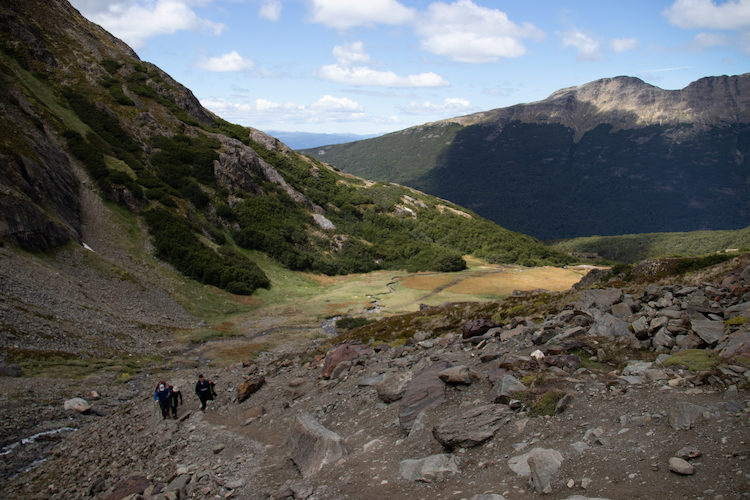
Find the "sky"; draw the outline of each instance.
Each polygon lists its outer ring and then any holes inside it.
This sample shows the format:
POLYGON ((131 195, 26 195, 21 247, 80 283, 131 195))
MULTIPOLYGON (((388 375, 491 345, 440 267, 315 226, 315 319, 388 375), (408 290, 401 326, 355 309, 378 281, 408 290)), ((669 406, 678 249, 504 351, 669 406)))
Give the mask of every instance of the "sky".
POLYGON ((266 131, 329 133, 381 134, 447 118, 545 99, 556 90, 614 76, 634 76, 663 89, 680 89, 703 77, 742 74, 750 71, 750 0, 535 0, 519 1, 461 0, 453 1, 399 0, 69 0, 84 15, 130 45, 142 60, 155 64, 191 90, 204 106, 228 121, 266 131))

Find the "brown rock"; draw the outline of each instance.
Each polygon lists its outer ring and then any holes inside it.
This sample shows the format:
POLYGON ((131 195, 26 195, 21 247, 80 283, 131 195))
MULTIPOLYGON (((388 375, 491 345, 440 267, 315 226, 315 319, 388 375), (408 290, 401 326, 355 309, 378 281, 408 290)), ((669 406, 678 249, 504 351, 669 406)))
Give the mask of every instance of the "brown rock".
POLYGON ((445 384, 437 375, 452 365, 447 361, 441 361, 420 371, 409 383, 401 400, 401 407, 399 417, 401 427, 406 431, 410 431, 418 414, 422 412, 440 405, 445 401, 445 384))
POLYGON ((337 365, 343 361, 355 360, 361 356, 371 355, 373 352, 371 348, 363 344, 341 344, 330 349, 326 354, 322 374, 324 378, 330 378, 330 377, 337 365))
POLYGON ((467 339, 473 337, 484 335, 489 329, 503 325, 499 325, 488 319, 479 318, 481 319, 477 319, 468 321, 463 325, 463 329, 462 338, 467 339))
POLYGON ((253 394, 259 390, 265 383, 265 377, 262 375, 256 375, 249 378, 238 387, 238 394, 237 398, 240 403, 246 400, 253 394))

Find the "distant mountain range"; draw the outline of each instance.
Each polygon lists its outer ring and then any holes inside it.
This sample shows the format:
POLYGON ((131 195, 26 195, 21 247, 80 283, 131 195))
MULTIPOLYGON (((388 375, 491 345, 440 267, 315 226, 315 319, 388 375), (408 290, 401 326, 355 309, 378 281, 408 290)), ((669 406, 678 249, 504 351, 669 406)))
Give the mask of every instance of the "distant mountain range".
POLYGON ((324 133, 294 132, 290 132, 269 130, 266 133, 276 138, 294 150, 346 143, 369 139, 370 138, 377 137, 384 134, 372 134, 368 135, 324 133))
POLYGON ((663 90, 631 77, 609 78, 558 91, 544 100, 430 123, 368 140, 301 151, 353 174, 377 181, 401 183, 467 207, 503 226, 541 239, 661 232, 737 229, 750 225, 750 74, 702 78, 681 90, 663 90))

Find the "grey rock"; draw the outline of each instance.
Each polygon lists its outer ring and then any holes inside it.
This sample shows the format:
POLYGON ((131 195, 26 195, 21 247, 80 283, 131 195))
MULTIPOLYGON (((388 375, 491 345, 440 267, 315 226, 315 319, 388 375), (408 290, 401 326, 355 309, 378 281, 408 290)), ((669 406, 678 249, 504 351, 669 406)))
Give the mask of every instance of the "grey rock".
POLYGON ((699 457, 702 453, 697 447, 693 446, 686 446, 677 451, 675 455, 677 458, 686 459, 690 459, 699 457))
POLYGON ((669 415, 670 424, 674 430, 689 429, 697 422, 705 416, 703 415, 708 413, 708 409, 688 402, 679 402, 670 410, 669 415))
POLYGON ((630 332, 628 323, 608 313, 605 313, 599 317, 591 327, 589 331, 589 335, 598 335, 609 338, 624 337, 634 336, 630 332))
POLYGON ((691 475, 695 473, 694 466, 685 460, 681 458, 675 457, 671 457, 668 463, 670 471, 683 475, 691 475))
POLYGON ((420 459, 409 459, 401 461, 399 467, 399 474, 405 479, 410 481, 437 482, 445 480, 449 477, 460 473, 458 458, 450 454, 439 454, 420 459))
POLYGON ((722 321, 700 320, 693 319, 695 320, 691 320, 691 328, 703 341, 710 345, 714 345, 724 337, 724 325, 722 321))
POLYGON ((503 377, 497 380, 490 393, 490 400, 494 403, 499 403, 504 404, 508 403, 513 396, 514 393, 526 391, 527 387, 512 375, 507 372, 503 377))
POLYGON ((554 474, 559 470, 562 462, 562 455, 558 452, 554 450, 546 450, 546 451, 532 455, 527 460, 530 471, 529 485, 538 492, 548 494, 552 492, 551 479, 554 474))
POLYGON ((300 413, 295 418, 289 431, 289 436, 286 442, 286 449, 287 453, 297 466, 305 479, 318 472, 326 465, 334 463, 346 455, 347 451, 343 444, 342 438, 337 434, 327 429, 312 415, 308 413, 300 413))
POLYGON ((506 405, 487 405, 475 408, 457 416, 451 417, 441 422, 433 428, 433 435, 437 441, 447 448, 461 447, 466 448, 476 446, 493 437, 496 431, 510 420, 508 417, 509 409, 506 405))
POLYGON ((548 459, 562 463, 563 458, 561 454, 555 450, 542 448, 535 448, 526 453, 510 458, 507 463, 511 470, 519 476, 530 476, 531 470, 528 461, 530 457, 541 454, 548 458, 548 459))
POLYGON ((23 371, 20 365, 16 364, 11 364, 7 365, 0 365, 0 376, 19 377, 23 376, 23 371))
POLYGON ((494 494, 477 494, 473 496, 468 500, 507 500, 502 495, 494 494))
POLYGON ((580 293, 577 301, 575 304, 575 308, 588 312, 602 312, 607 310, 622 297, 622 291, 614 288, 603 290, 586 290, 580 293))
POLYGON ((409 383, 412 378, 412 372, 390 372, 385 374, 380 382, 375 386, 377 391, 378 396, 384 403, 391 403, 400 400, 403 396, 409 383))

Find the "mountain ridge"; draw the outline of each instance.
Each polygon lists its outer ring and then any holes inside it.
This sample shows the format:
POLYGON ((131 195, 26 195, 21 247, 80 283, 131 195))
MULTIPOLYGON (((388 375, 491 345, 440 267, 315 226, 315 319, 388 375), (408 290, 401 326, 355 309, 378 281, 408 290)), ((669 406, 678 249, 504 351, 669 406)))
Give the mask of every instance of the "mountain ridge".
POLYGON ((356 143, 303 150, 306 154, 357 175, 381 181, 394 181, 452 201, 513 230, 544 239, 659 232, 738 229, 750 224, 748 181, 750 177, 750 74, 703 78, 680 90, 663 90, 632 77, 609 78, 557 91, 543 100, 429 123, 356 143))

